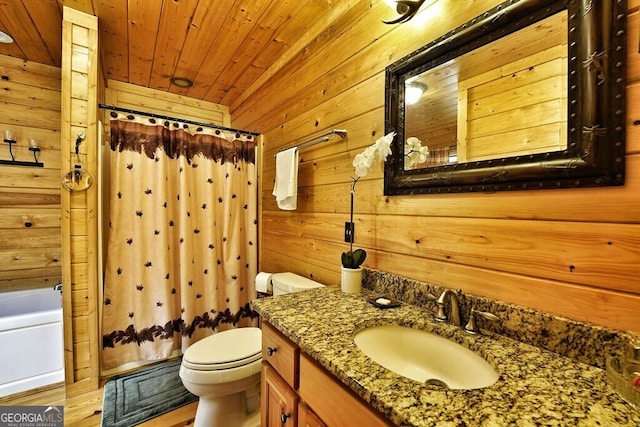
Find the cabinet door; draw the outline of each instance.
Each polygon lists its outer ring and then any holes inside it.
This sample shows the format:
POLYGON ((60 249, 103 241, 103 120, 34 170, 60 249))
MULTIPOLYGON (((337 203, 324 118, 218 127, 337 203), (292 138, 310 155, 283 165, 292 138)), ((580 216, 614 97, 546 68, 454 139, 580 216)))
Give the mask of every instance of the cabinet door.
POLYGON ((315 413, 314 413, 304 404, 301 401, 298 406, 298 427, 327 427, 318 417, 315 413))
POLYGON ((327 426, 336 427, 353 427, 357 426, 376 427, 386 427, 392 424, 355 394, 318 365, 307 354, 301 354, 300 361, 300 381, 299 396, 327 426))
POLYGON ((296 427, 298 418, 297 414, 298 396, 268 363, 263 362, 262 374, 261 413, 261 427, 296 427))

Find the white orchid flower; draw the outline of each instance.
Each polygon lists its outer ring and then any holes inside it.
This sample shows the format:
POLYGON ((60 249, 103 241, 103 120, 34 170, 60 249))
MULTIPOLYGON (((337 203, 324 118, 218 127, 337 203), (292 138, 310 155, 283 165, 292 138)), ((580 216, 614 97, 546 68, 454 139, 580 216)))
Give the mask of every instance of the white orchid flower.
POLYGON ((391 132, 383 137, 379 138, 374 144, 368 147, 361 153, 356 155, 353 160, 353 167, 354 165, 356 175, 360 177, 366 176, 370 169, 374 161, 381 160, 386 161, 386 159, 392 152, 390 146, 396 134, 395 132, 391 132))
POLYGON ((372 162, 372 159, 366 156, 365 153, 361 153, 356 155, 353 161, 353 165, 355 168, 355 172, 357 176, 364 176, 367 174, 372 162))
POLYGON ((408 169, 414 166, 414 165, 426 162, 427 158, 429 154, 428 146, 422 146, 422 142, 418 138, 414 137, 408 137, 405 146, 405 169, 408 169))
POLYGON ((384 161, 386 161, 387 156, 392 153, 390 146, 396 134, 394 131, 377 140, 375 144, 377 151, 378 156, 384 161))

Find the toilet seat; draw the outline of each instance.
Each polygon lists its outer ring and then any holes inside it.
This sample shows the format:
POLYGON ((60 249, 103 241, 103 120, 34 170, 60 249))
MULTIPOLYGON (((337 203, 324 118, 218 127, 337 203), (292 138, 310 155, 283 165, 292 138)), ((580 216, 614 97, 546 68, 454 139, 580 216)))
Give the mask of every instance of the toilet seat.
POLYGON ((198 371, 213 371, 233 369, 248 365, 261 359, 261 341, 262 333, 259 328, 249 327, 224 331, 205 338, 190 346, 183 355, 182 363, 185 368, 198 371))

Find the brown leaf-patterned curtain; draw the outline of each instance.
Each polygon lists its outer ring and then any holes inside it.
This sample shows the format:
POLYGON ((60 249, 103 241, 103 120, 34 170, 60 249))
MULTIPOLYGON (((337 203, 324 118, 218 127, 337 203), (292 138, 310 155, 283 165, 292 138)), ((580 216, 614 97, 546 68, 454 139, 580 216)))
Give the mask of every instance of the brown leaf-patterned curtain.
POLYGON ((164 359, 177 350, 184 351, 192 343, 216 331, 253 324, 256 316, 249 303, 254 292, 257 269, 257 191, 255 183, 255 143, 253 137, 211 129, 199 129, 195 126, 113 115, 117 116, 111 120, 111 166, 109 234, 103 299, 103 368, 108 369, 131 361, 164 359))

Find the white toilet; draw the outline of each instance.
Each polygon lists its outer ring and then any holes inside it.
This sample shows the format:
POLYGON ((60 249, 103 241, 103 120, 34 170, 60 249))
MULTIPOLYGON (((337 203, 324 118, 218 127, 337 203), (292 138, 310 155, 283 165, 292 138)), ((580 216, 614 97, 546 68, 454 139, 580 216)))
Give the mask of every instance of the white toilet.
MULTIPOLYGON (((260 328, 248 327, 220 332, 203 339, 190 346, 184 353, 179 374, 186 389, 199 397, 199 401, 194 424, 195 427, 260 427, 260 403, 261 341, 262 336, 260 328)), ((293 273, 274 273, 271 278, 274 296, 323 286, 324 285, 293 273)))

